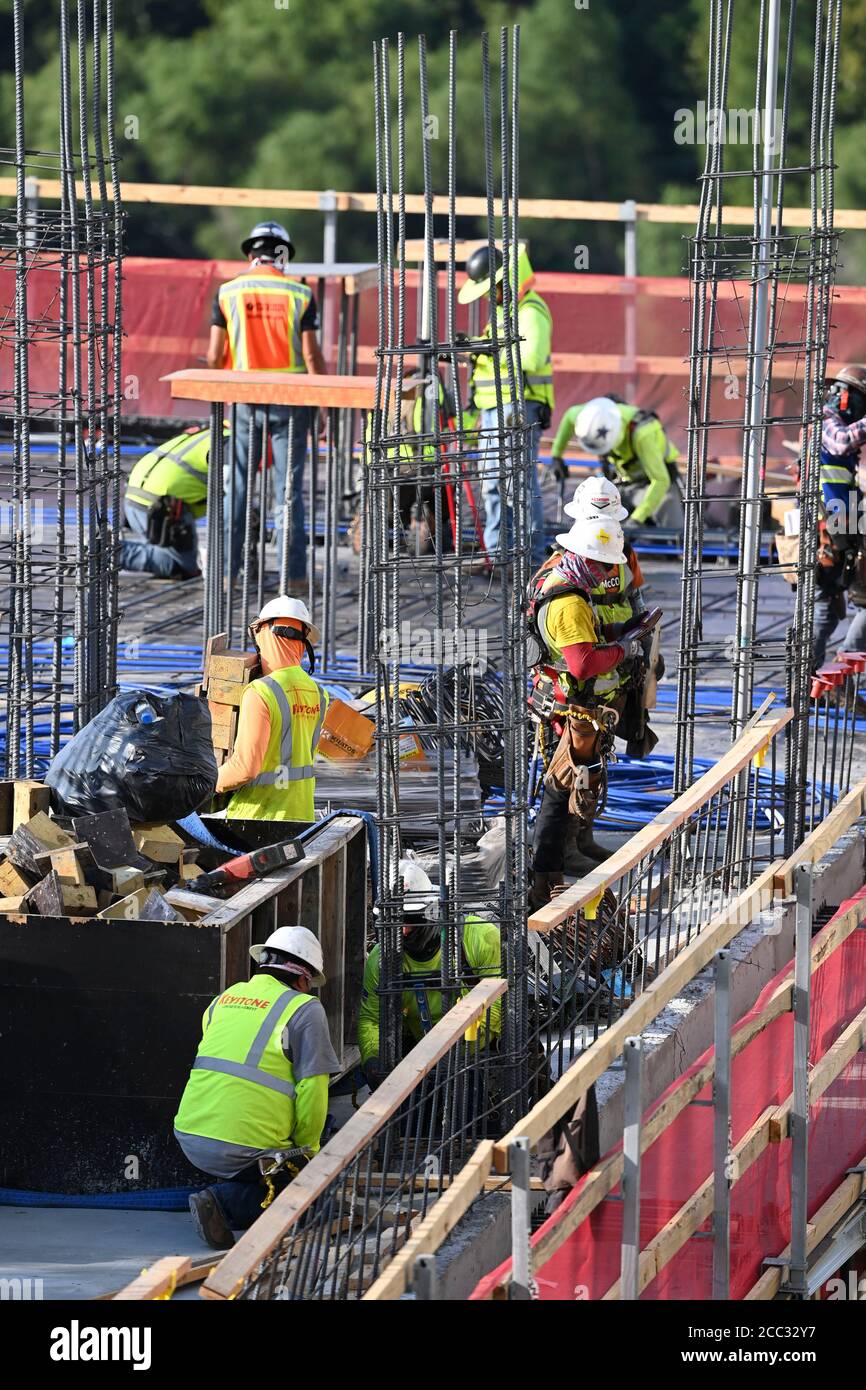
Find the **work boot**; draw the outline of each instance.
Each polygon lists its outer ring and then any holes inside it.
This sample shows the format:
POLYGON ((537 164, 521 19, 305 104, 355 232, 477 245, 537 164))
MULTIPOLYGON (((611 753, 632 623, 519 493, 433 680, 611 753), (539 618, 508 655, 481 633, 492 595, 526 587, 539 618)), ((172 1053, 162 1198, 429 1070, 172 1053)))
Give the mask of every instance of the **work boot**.
POLYGON ((189 1207, 194 1226, 200 1238, 211 1248, 219 1250, 231 1248, 235 1243, 234 1235, 228 1226, 211 1191, 206 1188, 199 1192, 191 1194, 189 1198, 189 1207))
POLYGON ((559 871, 533 873, 528 900, 529 912, 533 912, 546 905, 550 901, 553 887, 563 884, 563 874, 559 871))
POLYGON ((576 845, 581 854, 599 864, 607 860, 613 852, 596 842, 593 836, 592 826, 584 826, 579 831, 576 837, 576 845))

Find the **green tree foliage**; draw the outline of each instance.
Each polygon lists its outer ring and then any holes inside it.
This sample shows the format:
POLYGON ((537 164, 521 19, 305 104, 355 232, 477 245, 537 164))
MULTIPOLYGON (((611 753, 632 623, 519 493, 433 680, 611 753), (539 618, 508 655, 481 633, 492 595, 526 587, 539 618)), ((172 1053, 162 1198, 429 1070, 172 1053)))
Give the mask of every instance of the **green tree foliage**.
MULTIPOLYGON (((117 43, 118 137, 124 181, 372 191, 374 184, 372 49, 377 38, 407 36, 406 87, 410 121, 405 173, 409 192, 422 189, 417 34, 427 34, 431 113, 440 123, 430 149, 435 192, 446 189, 448 33, 458 30, 458 185, 460 193, 480 194, 484 187, 479 35, 489 30, 493 63, 495 139, 498 147, 498 61, 500 24, 521 24, 521 197, 695 202, 705 149, 676 139, 677 114, 706 99, 707 0, 587 0, 531 0, 508 4, 495 0, 345 0, 333 5, 314 0, 119 0, 117 43)), ((128 249, 132 254, 233 256, 251 218, 274 209, 182 208, 128 204, 128 249)), ((866 0, 846 0, 839 98, 839 206, 863 204, 862 92, 866 66, 866 0)), ((25 0, 27 144, 33 150, 57 150, 58 0, 25 0)), ((590 271, 616 271, 622 268, 622 227, 616 221, 577 224, 525 221, 536 265, 571 270, 579 247, 588 246, 590 271)), ((748 109, 755 105, 755 42, 760 0, 737 0, 728 102, 748 109)), ((685 262, 687 227, 643 226, 639 232, 640 268, 645 273, 679 274, 685 262)), ((807 133, 812 75, 809 0, 801 3, 791 108, 792 149, 807 133)), ((10 0, 0 0, 0 118, 11 135, 15 123, 10 0)), ((375 252, 375 219, 358 213, 340 219, 340 257, 368 260, 375 252)), ((305 259, 321 254, 321 217, 316 213, 284 213, 305 259)), ((751 167, 749 146, 726 152, 727 167, 751 167)), ((789 202, 807 198, 803 179, 786 190, 789 202)), ((409 235, 421 235, 420 219, 410 219, 409 235)), ((68 0, 74 39, 78 7, 68 0)))

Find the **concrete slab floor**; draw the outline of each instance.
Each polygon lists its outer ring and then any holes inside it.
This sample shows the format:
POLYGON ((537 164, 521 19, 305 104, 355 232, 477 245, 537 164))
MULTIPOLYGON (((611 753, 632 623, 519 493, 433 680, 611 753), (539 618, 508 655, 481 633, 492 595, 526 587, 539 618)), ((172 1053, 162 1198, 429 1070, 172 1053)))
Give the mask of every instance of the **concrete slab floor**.
MULTIPOLYGON (((171 1254, 200 1258, 210 1250, 197 1236, 188 1213, 74 1208, 0 1207, 0 1279, 42 1280, 41 1297, 47 1300, 86 1300, 121 1289, 158 1257, 171 1254)), ((199 1301, 198 1284, 177 1291, 174 1298, 199 1301)))

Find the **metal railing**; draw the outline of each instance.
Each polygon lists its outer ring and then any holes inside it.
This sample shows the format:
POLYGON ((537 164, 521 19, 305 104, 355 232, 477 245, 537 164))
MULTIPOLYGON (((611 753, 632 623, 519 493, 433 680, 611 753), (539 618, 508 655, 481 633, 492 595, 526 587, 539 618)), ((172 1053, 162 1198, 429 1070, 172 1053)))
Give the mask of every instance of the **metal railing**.
POLYGON ((793 715, 787 708, 773 715, 760 712, 719 762, 595 870, 567 888, 529 918, 529 938, 524 972, 531 1018, 528 1063, 534 1094, 538 1098, 603 1029, 611 1026, 759 870, 782 852, 786 788, 776 769, 776 740, 793 715), (735 814, 741 805, 749 810, 748 817, 735 814))

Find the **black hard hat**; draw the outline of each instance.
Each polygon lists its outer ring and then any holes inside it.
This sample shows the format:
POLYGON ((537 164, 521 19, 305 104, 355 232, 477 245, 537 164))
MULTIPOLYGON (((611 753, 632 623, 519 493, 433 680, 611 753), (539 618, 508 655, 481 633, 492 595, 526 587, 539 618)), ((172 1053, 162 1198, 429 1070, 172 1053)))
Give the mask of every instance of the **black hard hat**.
POLYGON ((503 257, 498 248, 493 248, 493 270, 491 271, 490 249, 488 245, 481 245, 468 257, 466 265, 467 280, 461 288, 458 297, 460 303, 470 303, 486 294, 489 294, 491 273, 498 284, 502 277, 503 257))
POLYGON ((277 246, 282 245, 287 248, 287 257, 290 261, 295 255, 295 248, 288 231, 283 225, 273 220, 257 223, 248 236, 241 244, 241 249, 244 255, 249 255, 256 252, 272 253, 277 246))

